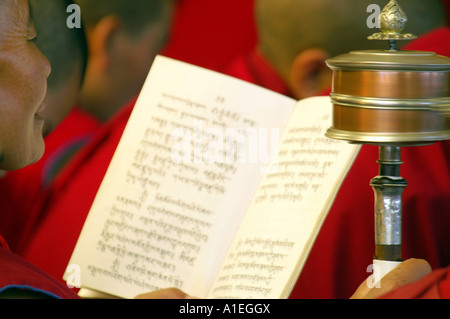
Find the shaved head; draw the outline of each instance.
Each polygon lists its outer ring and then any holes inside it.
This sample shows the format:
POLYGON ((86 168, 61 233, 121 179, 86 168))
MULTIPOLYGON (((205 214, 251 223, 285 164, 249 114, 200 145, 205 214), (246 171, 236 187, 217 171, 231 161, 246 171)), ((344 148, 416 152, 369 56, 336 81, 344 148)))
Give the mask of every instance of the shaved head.
MULTIPOLYGON (((326 51, 330 57, 354 50, 388 48, 385 41, 367 41, 367 36, 380 31, 376 29, 370 29, 367 25, 367 20, 372 12, 367 12, 368 6, 375 3, 382 9, 389 2, 385 0, 316 0, 312 1, 300 0, 256 0, 255 5, 256 20, 259 32, 259 48, 283 77, 287 77, 293 60, 301 51, 312 48, 320 48, 326 51)), ((420 35, 437 27, 445 25, 445 11, 440 0, 403 0, 398 2, 408 16, 405 32, 420 35)))
POLYGON ((115 15, 119 16, 124 24, 125 29, 129 32, 129 34, 138 37, 148 25, 154 23, 162 19, 170 20, 171 10, 173 4, 173 0, 134 0, 130 1, 120 0, 76 0, 76 3, 79 4, 83 13, 83 18, 87 27, 93 26, 106 16, 111 15, 115 15))
POLYGON ((67 80, 68 73, 70 75, 75 67, 80 67, 84 71, 87 61, 87 45, 84 30, 83 28, 68 28, 66 24, 67 15, 66 8, 74 2, 71 0, 29 0, 30 4, 30 9, 37 32, 36 44, 49 60, 52 66, 52 72, 49 77, 48 81, 49 89, 56 89, 67 80))
POLYGON ((69 28, 66 23, 67 17, 66 9, 69 5, 73 4, 73 0, 29 0, 31 13, 35 26, 37 34, 35 42, 38 47, 51 63, 52 71, 47 81, 48 85, 46 100, 45 99, 46 109, 42 112, 45 120, 44 127, 44 136, 51 132, 65 117, 77 102, 77 98, 83 79, 87 63, 87 55, 88 55, 86 38, 84 28, 69 28))

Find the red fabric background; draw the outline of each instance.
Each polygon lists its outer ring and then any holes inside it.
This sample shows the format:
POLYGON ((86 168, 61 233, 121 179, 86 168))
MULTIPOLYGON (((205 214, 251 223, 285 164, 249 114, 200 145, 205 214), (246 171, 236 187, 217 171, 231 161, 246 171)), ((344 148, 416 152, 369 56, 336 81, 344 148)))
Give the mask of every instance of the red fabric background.
POLYGON ((256 42, 257 37, 254 25, 253 10, 254 0, 178 0, 179 6, 175 15, 175 22, 172 37, 163 55, 214 70, 219 70, 240 54, 253 48, 256 42))

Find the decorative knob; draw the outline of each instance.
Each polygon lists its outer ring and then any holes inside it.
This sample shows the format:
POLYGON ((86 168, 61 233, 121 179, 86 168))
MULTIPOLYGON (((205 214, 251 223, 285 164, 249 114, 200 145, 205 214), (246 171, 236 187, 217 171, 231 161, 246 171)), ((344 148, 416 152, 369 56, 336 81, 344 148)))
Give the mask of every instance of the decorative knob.
POLYGON ((408 33, 402 33, 408 20, 406 14, 397 2, 396 0, 391 0, 383 9, 380 15, 380 27, 381 31, 380 33, 376 33, 368 37, 368 39, 373 40, 386 40, 390 41, 390 49, 395 51, 395 44, 397 40, 411 40, 417 38, 415 35, 408 33))

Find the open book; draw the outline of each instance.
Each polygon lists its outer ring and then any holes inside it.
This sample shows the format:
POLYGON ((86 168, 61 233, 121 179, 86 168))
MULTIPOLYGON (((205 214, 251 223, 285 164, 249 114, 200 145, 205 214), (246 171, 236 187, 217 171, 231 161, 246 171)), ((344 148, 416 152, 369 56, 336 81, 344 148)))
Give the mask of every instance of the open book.
POLYGON ((324 133, 331 124, 332 108, 329 97, 318 97, 297 101, 243 81, 158 55, 155 60, 81 233, 65 274, 68 281, 74 265, 80 270, 82 292, 95 291, 122 298, 132 298, 138 294, 168 287, 177 287, 191 295, 203 298, 288 298, 340 185, 359 150, 359 146, 325 138, 324 133))

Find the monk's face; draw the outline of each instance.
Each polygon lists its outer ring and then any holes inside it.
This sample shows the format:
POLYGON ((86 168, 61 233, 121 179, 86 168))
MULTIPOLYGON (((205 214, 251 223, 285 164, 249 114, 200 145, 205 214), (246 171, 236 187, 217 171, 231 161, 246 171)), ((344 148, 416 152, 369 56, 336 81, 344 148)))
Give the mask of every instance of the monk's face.
POLYGON ((17 169, 37 161, 42 156, 44 149, 44 143, 42 135, 43 120, 40 114, 44 107, 43 100, 46 92, 47 78, 50 72, 50 64, 36 46, 34 42, 36 35, 27 0, 0 0, 0 169, 9 170, 17 169))

